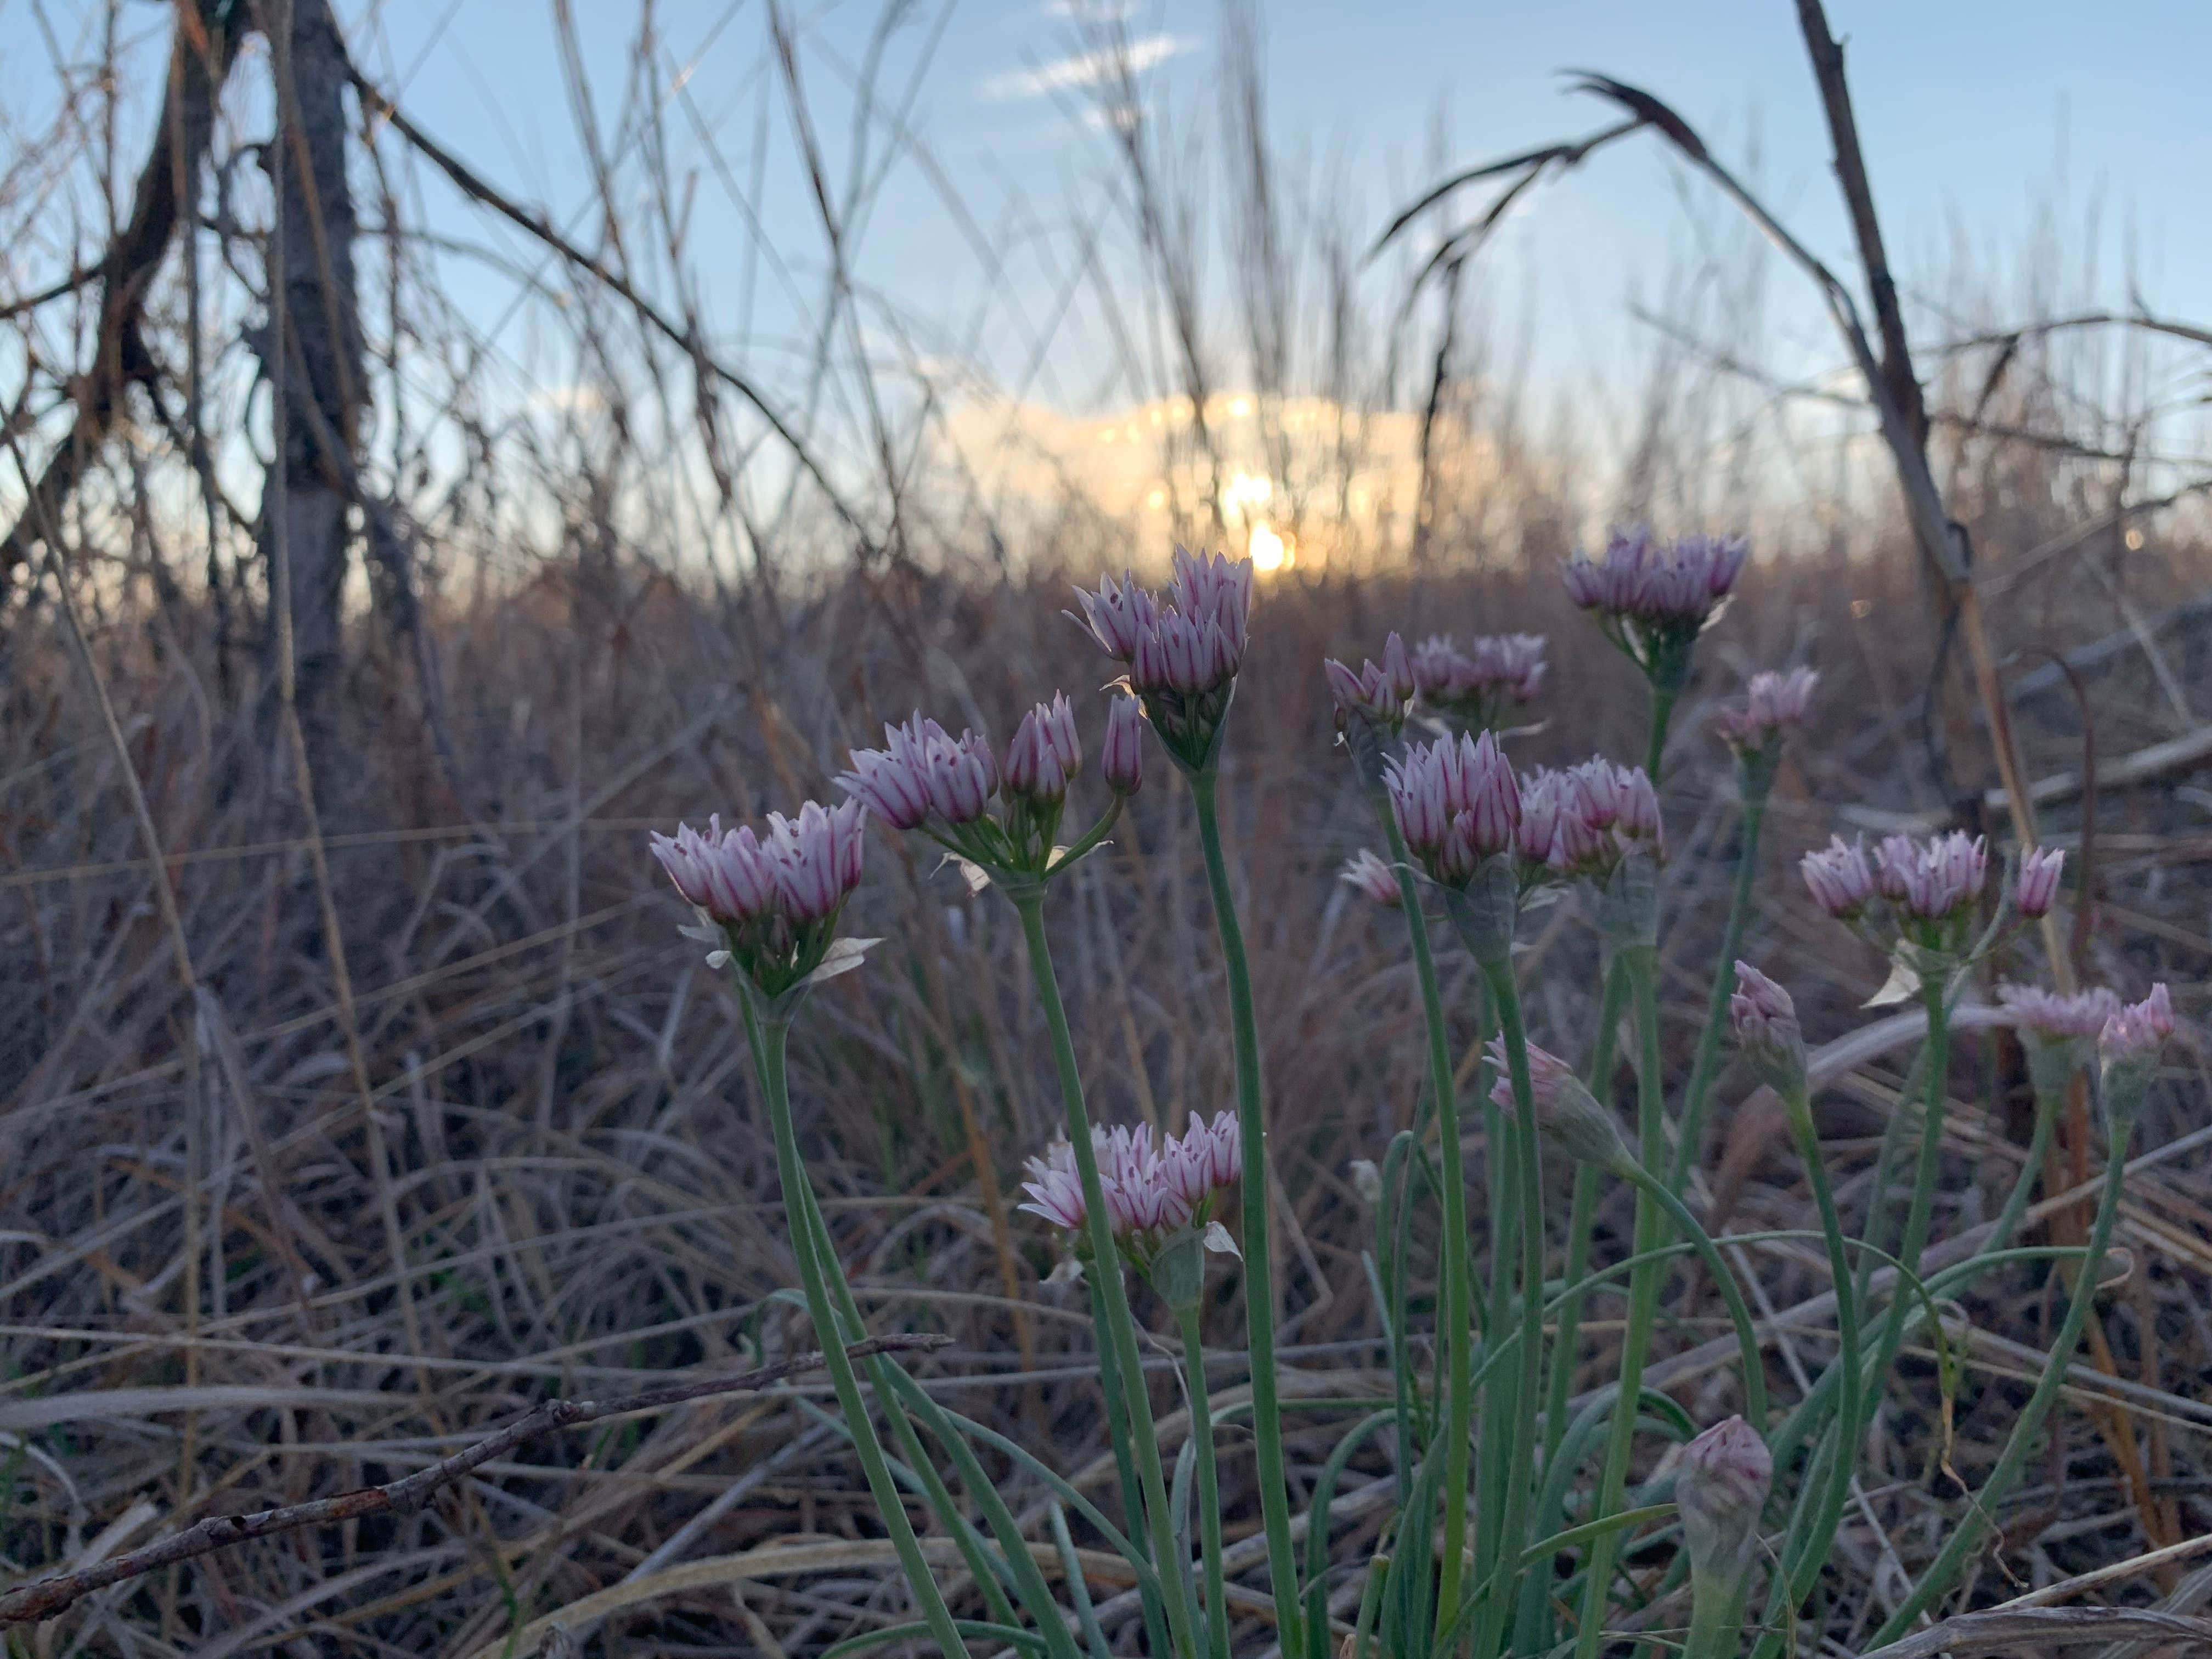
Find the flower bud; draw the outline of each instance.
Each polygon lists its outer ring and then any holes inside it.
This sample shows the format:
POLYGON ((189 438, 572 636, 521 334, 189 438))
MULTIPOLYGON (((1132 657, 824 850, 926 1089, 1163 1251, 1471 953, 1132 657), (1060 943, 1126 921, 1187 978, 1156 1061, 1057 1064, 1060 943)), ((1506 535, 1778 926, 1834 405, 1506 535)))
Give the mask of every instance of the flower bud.
POLYGON ((2107 1115, 2115 1118, 2130 1117, 2142 1101, 2162 1044, 2173 1036, 2176 1027, 2168 986, 2160 981, 2141 1002, 2126 1006, 2109 1018, 2099 1037, 2099 1049, 2102 1067, 2101 1093, 2107 1115))
POLYGON ((1694 1580, 1740 1589, 1754 1563, 1761 1515, 1771 1486, 1772 1462, 1768 1446, 1752 1425, 1736 1415, 1704 1432, 1683 1448, 1676 1477, 1675 1495, 1694 1580))
POLYGON ((2032 920, 2041 918, 2049 913, 2057 894, 2064 859, 2063 852, 2057 849, 2033 849, 2022 854, 2015 883, 2015 905, 2021 917, 2032 920))
MULTIPOLYGON (((1539 1133, 1569 1158, 1617 1174, 1632 1167, 1634 1161, 1615 1117, 1598 1102, 1565 1060, 1532 1043, 1527 1046, 1532 1100, 1539 1133)), ((1486 1051, 1498 1074, 1492 1091, 1492 1102, 1509 1115, 1515 1110, 1507 1051, 1501 1038, 1492 1038, 1486 1051)))
POLYGON ((1141 702, 1133 696, 1116 696, 1111 703, 1100 759, 1101 774, 1110 788, 1121 796, 1133 795, 1139 789, 1142 779, 1144 715, 1141 702))
POLYGON ((1395 907, 1401 903, 1401 895, 1396 873, 1391 866, 1370 849, 1363 848, 1345 862, 1339 878, 1376 904, 1395 907))
POLYGON ((1059 748, 1049 733, 1051 710, 1042 704, 1023 717, 1007 749, 1003 787, 1007 793, 1044 805, 1054 805, 1065 799, 1069 779, 1059 748))
POLYGON ((1792 1000, 1784 988, 1740 959, 1735 964, 1736 988, 1729 1004, 1735 1039, 1744 1058, 1761 1080, 1787 1097, 1802 1089, 1806 1079, 1806 1054, 1803 1037, 1792 1000))
POLYGON ((1339 727, 1361 717, 1395 732, 1402 726, 1416 689, 1413 672, 1400 635, 1393 631, 1388 638, 1382 664, 1365 659, 1357 673, 1335 659, 1326 659, 1324 668, 1336 707, 1339 727))

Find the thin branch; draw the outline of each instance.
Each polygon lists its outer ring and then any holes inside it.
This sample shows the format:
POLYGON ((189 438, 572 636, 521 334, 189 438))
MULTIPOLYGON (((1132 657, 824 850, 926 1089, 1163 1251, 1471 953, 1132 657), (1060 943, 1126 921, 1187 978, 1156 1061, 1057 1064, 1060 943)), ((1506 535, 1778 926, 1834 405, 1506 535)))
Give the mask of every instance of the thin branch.
POLYGON ((649 327, 666 338, 750 405, 789 449, 841 519, 866 540, 871 533, 827 476, 808 447, 780 412, 749 380, 708 354, 695 330, 679 325, 623 276, 566 238, 543 211, 528 209, 512 201, 417 127, 349 60, 348 71, 368 116, 386 122, 418 152, 436 167, 465 195, 498 213, 624 300, 649 327))
MULTIPOLYGON (((349 1492, 331 1498, 249 1513, 209 1517, 179 1533, 94 1565, 32 1582, 0 1596, 0 1628, 50 1619, 85 1595, 109 1585, 248 1540, 306 1527, 330 1524, 379 1514, 414 1512, 482 1466, 539 1437, 619 1416, 659 1410, 709 1397, 758 1392, 823 1365, 823 1355, 812 1352, 744 1373, 701 1379, 605 1401, 549 1401, 450 1457, 394 1482, 349 1492)), ((948 1346, 953 1339, 939 1334, 891 1334, 852 1343, 847 1352, 855 1357, 902 1351, 932 1351, 948 1346)))

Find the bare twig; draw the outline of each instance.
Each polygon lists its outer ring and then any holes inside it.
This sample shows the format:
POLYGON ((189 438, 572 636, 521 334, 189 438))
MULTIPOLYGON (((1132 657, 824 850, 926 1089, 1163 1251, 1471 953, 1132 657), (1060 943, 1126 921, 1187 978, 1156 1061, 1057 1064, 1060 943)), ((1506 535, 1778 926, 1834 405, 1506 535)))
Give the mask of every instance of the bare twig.
MULTIPOLYGON (((820 1367, 823 1356, 811 1352, 740 1374, 707 1378, 604 1401, 548 1401, 462 1451, 398 1480, 325 1498, 251 1513, 210 1517, 178 1534, 83 1569, 34 1581, 0 1596, 0 1628, 42 1620, 62 1612, 86 1595, 114 1583, 262 1536, 387 1513, 410 1513, 419 1510, 436 1493, 461 1481, 475 1469, 543 1435, 629 1414, 658 1411, 708 1397, 757 1392, 820 1367)), ((939 1334, 890 1334, 850 1344, 848 1351, 854 1358, 895 1352, 933 1351, 949 1345, 953 1339, 939 1334)))
POLYGON ((2212 1639, 2212 1620, 2145 1610, 2112 1608, 2024 1608, 1961 1614, 1904 1640, 1863 1654, 1859 1659, 1935 1659, 1941 1655, 2017 1654, 2026 1647, 2043 1648, 2087 1644, 2131 1638, 2179 1642, 2184 1651, 2202 1651, 2212 1639))

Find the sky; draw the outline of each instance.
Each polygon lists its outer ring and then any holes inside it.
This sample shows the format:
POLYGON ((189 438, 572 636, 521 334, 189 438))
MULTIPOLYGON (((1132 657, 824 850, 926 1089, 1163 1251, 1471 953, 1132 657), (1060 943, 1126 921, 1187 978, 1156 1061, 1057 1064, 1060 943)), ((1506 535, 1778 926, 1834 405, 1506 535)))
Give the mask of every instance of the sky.
MULTIPOLYGON (((2059 306, 2127 306, 2212 321, 2212 124, 2202 72, 2212 52, 2209 0, 1831 0, 1892 258, 1925 330, 1938 331, 1964 271, 1986 278, 1975 320, 2027 314, 2031 278, 2059 306)), ((1567 91, 1565 70, 1589 68, 1642 86, 1673 103, 1815 252, 1856 280, 1850 233, 1830 174, 1827 135, 1790 0, 1598 0, 1350 6, 1310 0, 1255 0, 1270 138, 1308 186, 1304 200, 1363 246, 1441 173, 1607 124, 1610 107, 1567 91)), ((848 238, 866 349, 896 370, 921 366, 1059 417, 1116 422, 1143 404, 1098 307, 1066 302, 1066 274, 1086 226, 1123 273, 1134 261, 1079 9, 1132 0, 910 0, 884 48, 878 83, 908 137, 848 238)), ((854 76, 886 12, 881 0, 654 0, 651 70, 634 82, 641 0, 569 0, 594 123, 613 161, 641 285, 677 310, 677 286, 637 231, 648 171, 624 107, 654 111, 686 230, 685 281, 715 350, 790 398, 803 383, 828 262, 789 94, 769 46, 772 18, 787 27, 828 188, 842 202, 854 154, 854 76)), ((1535 382, 1581 393, 1615 386, 1654 339, 1631 302, 1657 303, 1670 270, 1707 247, 1724 266, 1751 245, 1743 222, 1643 134, 1526 200, 1481 260, 1484 303, 1528 349, 1535 382)), ((510 197, 605 249, 550 0, 337 0, 356 60, 415 121, 510 197)), ((404 211, 452 248, 439 257, 439 281, 471 319, 495 331, 517 397, 560 402, 578 374, 569 322, 518 296, 517 271, 545 271, 544 252, 419 167, 404 211)), ((1232 15, 1220 4, 1135 4, 1121 14, 1148 107, 1177 149, 1220 143, 1232 15)), ((1761 319, 1763 362, 1793 380, 1832 374, 1842 356, 1808 289, 1778 273, 1761 319)), ((17 0, 0 0, 0 86, 18 131, 35 130, 49 81, 17 0)), ((1231 284, 1228 198, 1218 182, 1197 199, 1212 293, 1231 284)), ((1362 295, 1379 333, 1403 292, 1406 264, 1386 258, 1366 267, 1362 295)), ((40 15, 64 41, 96 42, 103 8, 83 0, 40 15)), ((124 10, 141 44, 134 63, 157 70, 167 22, 158 7, 124 10)), ((20 246, 9 280, 27 288, 44 266, 20 246)), ((1218 387, 1237 389, 1236 342, 1221 340, 1218 387)))

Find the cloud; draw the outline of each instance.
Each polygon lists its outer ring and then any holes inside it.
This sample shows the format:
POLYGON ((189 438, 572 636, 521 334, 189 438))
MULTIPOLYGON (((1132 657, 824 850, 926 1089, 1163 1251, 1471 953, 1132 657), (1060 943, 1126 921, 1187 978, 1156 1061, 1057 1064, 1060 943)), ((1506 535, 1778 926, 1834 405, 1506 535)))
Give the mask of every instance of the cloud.
POLYGON ((1129 75, 1139 74, 1174 57, 1195 50, 1197 40, 1160 32, 1128 41, 1126 46, 1075 53, 1028 69, 996 75, 984 80, 981 90, 987 99, 1003 101, 1036 98, 1054 93, 1108 83, 1121 77, 1125 67, 1129 75))

